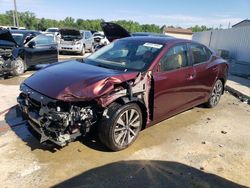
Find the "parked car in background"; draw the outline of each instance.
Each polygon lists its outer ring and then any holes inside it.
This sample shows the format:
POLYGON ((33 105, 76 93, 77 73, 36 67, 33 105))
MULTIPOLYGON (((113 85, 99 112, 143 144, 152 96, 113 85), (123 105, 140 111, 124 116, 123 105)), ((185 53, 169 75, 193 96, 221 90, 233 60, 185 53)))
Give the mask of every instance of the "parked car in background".
MULTIPOLYGON (((131 33, 121 26, 115 23, 109 22, 102 22, 101 25, 104 35, 102 36, 105 36, 105 41, 106 39, 110 42, 111 42, 118 39, 128 37, 145 36, 153 36, 162 37, 173 38, 173 37, 166 35, 158 33, 148 32, 139 32, 131 33)), ((97 50, 98 50, 105 46, 107 44, 100 43, 95 46, 96 51, 97 50)), ((100 40, 98 36, 97 40, 100 41, 100 40)))
POLYGON ((53 63, 58 61, 58 56, 57 45, 54 38, 52 34, 42 34, 36 31, 22 30, 9 30, 3 29, 5 30, 0 30, 0 63, 1 61, 0 75, 6 75, 10 74, 14 76, 22 74, 30 67, 39 64, 49 63, 53 63))
POLYGON ((8 26, 0 26, 0 29, 4 29, 13 30, 26 30, 26 28, 24 27, 8 26))
POLYGON ((84 55, 86 50, 94 51, 94 46, 93 48, 94 43, 92 35, 90 31, 80 30, 82 31, 75 29, 60 29, 59 32, 60 36, 59 49, 60 52, 70 52, 77 53, 83 55, 84 55))
POLYGON ((137 138, 140 130, 150 126, 200 104, 204 104, 209 107, 214 107, 218 104, 224 89, 228 74, 228 64, 208 48, 201 44, 186 40, 164 37, 148 36, 144 37, 130 37, 117 40, 104 47, 82 61, 70 61, 52 65, 36 73, 24 81, 21 87, 21 93, 18 99, 21 109, 28 121, 29 125, 41 135, 40 142, 51 141, 58 145, 63 146, 79 137, 87 134, 91 129, 98 130, 99 137, 102 143, 112 150, 116 151, 124 149, 131 145, 137 138))
POLYGON ((103 31, 108 40, 111 42, 117 39, 128 37, 145 36, 154 36, 158 37, 175 38, 173 37, 159 33, 147 32, 137 32, 131 33, 124 28, 118 24, 110 22, 102 22, 101 25, 103 31))
POLYGON ((83 38, 83 43, 86 51, 87 50, 91 52, 94 52, 95 51, 94 48, 94 39, 92 34, 91 31, 87 30, 80 30, 81 34, 83 38))
POLYGON ((95 32, 93 35, 94 41, 96 46, 97 45, 106 45, 110 43, 108 39, 106 37, 103 32, 95 32))

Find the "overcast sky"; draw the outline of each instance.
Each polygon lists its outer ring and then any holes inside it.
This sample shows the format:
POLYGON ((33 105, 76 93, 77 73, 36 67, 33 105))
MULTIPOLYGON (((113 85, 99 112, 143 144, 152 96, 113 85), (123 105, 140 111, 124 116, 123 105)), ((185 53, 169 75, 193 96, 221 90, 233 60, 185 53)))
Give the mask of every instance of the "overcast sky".
MULTIPOLYGON (((54 19, 63 19, 68 16, 75 18, 90 19, 99 19, 101 18, 107 21, 117 20, 121 19, 137 21, 140 23, 156 24, 160 26, 165 25, 171 25, 183 27, 189 27, 195 25, 205 25, 211 27, 219 27, 221 23, 224 28, 228 27, 229 22, 232 25, 244 19, 250 19, 250 0, 170 0, 122 0, 124 1, 116 0, 69 0, 16 0, 18 11, 30 11, 35 13, 38 18, 42 18, 42 17, 54 19)), ((3 13, 7 10, 13 10, 13 0, 0 0, 0 13, 3 13)))

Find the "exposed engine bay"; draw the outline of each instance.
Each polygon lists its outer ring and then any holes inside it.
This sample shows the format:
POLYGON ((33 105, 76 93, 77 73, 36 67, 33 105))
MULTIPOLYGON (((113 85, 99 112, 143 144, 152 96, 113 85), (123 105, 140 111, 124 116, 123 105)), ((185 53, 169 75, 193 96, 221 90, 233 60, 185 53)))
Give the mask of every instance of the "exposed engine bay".
POLYGON ((93 106, 76 103, 75 104, 65 103, 51 99, 32 90, 23 84, 21 88, 22 93, 19 95, 18 101, 30 124, 35 130, 41 134, 41 138, 40 141, 43 142, 49 140, 53 142, 58 145, 63 146, 72 141, 80 135, 84 135, 90 131, 90 126, 94 124, 96 120, 96 115, 93 106))

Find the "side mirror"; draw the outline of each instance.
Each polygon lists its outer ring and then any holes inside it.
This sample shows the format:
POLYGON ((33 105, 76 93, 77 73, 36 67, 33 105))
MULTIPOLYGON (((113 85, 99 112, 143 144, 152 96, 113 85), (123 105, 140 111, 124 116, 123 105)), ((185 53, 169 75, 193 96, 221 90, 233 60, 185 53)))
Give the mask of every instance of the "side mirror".
POLYGON ((36 45, 35 41, 32 41, 28 43, 28 47, 30 48, 34 48, 36 45))

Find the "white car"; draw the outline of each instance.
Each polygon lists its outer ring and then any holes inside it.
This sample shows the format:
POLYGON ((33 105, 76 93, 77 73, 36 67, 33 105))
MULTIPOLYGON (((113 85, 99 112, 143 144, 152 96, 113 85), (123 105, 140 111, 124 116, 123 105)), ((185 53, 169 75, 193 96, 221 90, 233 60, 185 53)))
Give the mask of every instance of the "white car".
POLYGON ((82 30, 80 31, 76 29, 60 29, 59 31, 59 35, 60 39, 58 43, 59 48, 59 52, 71 52, 78 53, 82 55, 84 55, 87 49, 88 50, 94 53, 94 41, 91 32, 89 31, 82 30))
POLYGON ((94 40, 96 45, 106 45, 110 43, 108 39, 106 37, 103 32, 95 32, 93 35, 94 40))
POLYGON ((80 32, 83 38, 82 41, 83 39, 83 45, 84 43, 85 50, 90 50, 88 51, 93 52, 95 51, 94 48, 94 39, 92 34, 91 31, 87 30, 80 30, 80 32))

